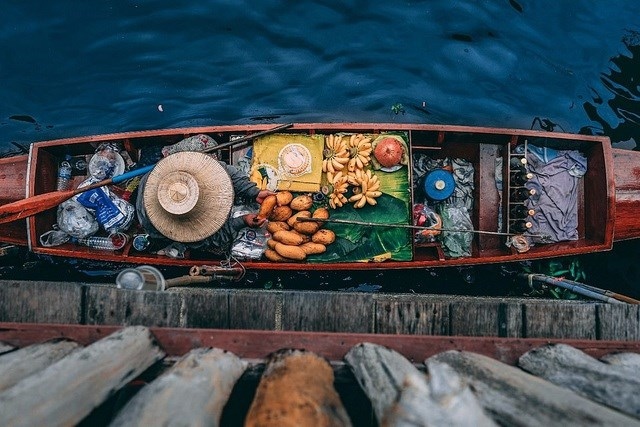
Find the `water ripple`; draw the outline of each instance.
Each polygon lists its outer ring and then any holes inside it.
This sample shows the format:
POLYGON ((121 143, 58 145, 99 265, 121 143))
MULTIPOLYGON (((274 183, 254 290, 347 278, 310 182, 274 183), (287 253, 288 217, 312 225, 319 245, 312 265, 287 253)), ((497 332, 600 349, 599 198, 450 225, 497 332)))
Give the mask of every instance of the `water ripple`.
MULTIPOLYGON (((303 121, 377 121, 424 122, 515 127, 528 127, 535 116, 549 117, 573 132, 597 122, 638 119, 635 104, 622 106, 614 113, 585 104, 594 96, 630 96, 628 87, 600 77, 612 67, 611 58, 630 52, 622 40, 635 27, 640 8, 636 2, 617 1, 596 3, 585 0, 569 2, 472 1, 409 1, 401 2, 351 0, 338 3, 327 0, 281 3, 239 1, 183 2, 156 1, 79 3, 68 0, 46 3, 30 0, 4 5, 0 22, 0 75, 1 79, 0 122, 4 137, 0 147, 13 147, 9 141, 27 142, 52 137, 197 124, 240 123, 281 118, 303 121), (9 120, 14 115, 31 115, 38 125, 9 120), (391 105, 404 104, 404 115, 391 112, 391 105)), ((601 126, 605 132, 615 126, 601 126)))

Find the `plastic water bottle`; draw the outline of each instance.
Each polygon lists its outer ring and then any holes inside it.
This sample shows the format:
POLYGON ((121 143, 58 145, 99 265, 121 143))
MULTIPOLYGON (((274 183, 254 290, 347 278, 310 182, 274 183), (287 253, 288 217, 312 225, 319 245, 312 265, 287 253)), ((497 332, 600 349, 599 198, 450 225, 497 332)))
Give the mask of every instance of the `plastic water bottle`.
POLYGON ((123 248, 127 242, 128 238, 126 234, 119 232, 110 235, 106 237, 94 236, 78 239, 78 243, 95 249, 110 250, 118 250, 123 248))
POLYGON ((58 171, 57 185, 56 187, 57 191, 64 191, 68 189, 70 183, 72 171, 71 160, 71 156, 66 154, 65 160, 61 162, 58 171))

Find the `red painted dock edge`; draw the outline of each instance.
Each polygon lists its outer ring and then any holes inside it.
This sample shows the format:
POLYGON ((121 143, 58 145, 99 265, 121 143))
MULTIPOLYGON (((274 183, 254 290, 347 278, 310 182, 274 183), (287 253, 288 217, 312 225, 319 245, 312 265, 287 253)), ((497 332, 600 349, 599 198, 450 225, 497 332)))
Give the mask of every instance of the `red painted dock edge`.
MULTIPOLYGON (((181 356, 193 349, 214 347, 229 351, 244 359, 263 359, 271 353, 284 348, 304 349, 315 353, 331 361, 341 361, 346 353, 354 346, 363 342, 375 343, 395 350, 414 363, 421 363, 428 357, 449 350, 469 351, 487 356, 514 366, 520 356, 531 349, 550 343, 565 343, 583 351, 593 357, 598 358, 608 353, 623 352, 640 353, 640 341, 616 341, 594 340, 488 337, 405 335, 312 332, 165 328, 150 327, 151 331, 162 349, 170 356, 176 357, 181 356)), ((124 326, 109 326, 21 323, 0 323, 0 342, 20 347, 55 339, 69 339, 84 345, 88 345, 113 333, 124 326)))

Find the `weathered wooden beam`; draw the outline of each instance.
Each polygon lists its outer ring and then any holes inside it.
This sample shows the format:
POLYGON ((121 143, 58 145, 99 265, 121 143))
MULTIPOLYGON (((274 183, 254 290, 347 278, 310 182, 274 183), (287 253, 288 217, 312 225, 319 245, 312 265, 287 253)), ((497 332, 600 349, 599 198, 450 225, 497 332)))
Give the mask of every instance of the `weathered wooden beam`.
POLYGON ((168 371, 138 392, 119 413, 110 426, 167 425, 219 426, 222 412, 235 384, 247 367, 247 362, 243 361, 233 354, 220 349, 201 349, 191 351, 182 358, 168 371))
POLYGON ((640 305, 624 304, 597 304, 597 311, 598 316, 597 331, 598 335, 601 339, 632 340, 636 341, 640 339, 640 305))
MULTIPOLYGON (((365 334, 313 332, 241 330, 178 328, 161 328, 151 327, 151 331, 164 351, 171 356, 181 356, 198 347, 212 347, 225 349, 244 359, 261 359, 281 348, 304 348, 330 360, 341 360, 352 347, 363 342, 372 342, 395 350, 414 363, 419 363, 426 357, 448 350, 462 350, 482 354, 514 366, 522 354, 532 349, 549 343, 564 342, 597 358, 612 352, 640 352, 640 341, 617 341, 521 338, 477 337, 451 337, 419 335, 365 334)), ((21 347, 55 338, 67 338, 85 345, 90 344, 123 327, 114 325, 77 325, 10 323, 0 323, 0 340, 14 346, 21 347)))
POLYGON ((83 290, 82 284, 69 282, 33 281, 0 280, 0 320, 15 322, 40 323, 80 324, 82 320, 81 305, 83 290))
POLYGON ((14 385, 23 379, 42 370, 66 356, 80 347, 77 343, 70 341, 65 340, 61 341, 55 341, 27 346, 10 353, 0 356, 0 391, 4 390, 14 385))
POLYGON ((165 355, 157 346, 148 328, 136 326, 119 330, 95 343, 66 357, 35 375, 28 377, 14 386, 0 393, 0 412, 3 426, 33 426, 37 425, 58 426, 75 425, 115 391, 134 378, 165 355))
POLYGON ((185 310, 182 298, 179 294, 158 292, 137 292, 129 290, 118 289, 114 287, 100 286, 86 288, 86 299, 84 305, 86 323, 97 325, 148 325, 184 327, 183 322, 185 315, 185 310))
POLYGON ((480 426, 494 426, 494 422, 484 414, 483 410, 470 390, 450 367, 441 363, 430 362, 428 378, 403 356, 393 350, 371 343, 362 343, 352 348, 345 358, 358 382, 371 401, 376 417, 383 426, 411 425, 416 426, 438 426, 442 425, 455 426, 471 425, 480 426))
POLYGON ((514 303, 506 303, 501 300, 491 302, 475 303, 470 303, 464 300, 459 302, 450 303, 451 335, 476 336, 522 337, 522 323, 523 319, 522 312, 523 311, 522 304, 514 303))
POLYGON ((333 292, 319 292, 297 291, 284 293, 283 297, 282 318, 282 328, 286 330, 309 331, 322 331, 329 332, 348 331, 360 333, 372 332, 374 304, 372 294, 344 292, 339 293, 333 292))
POLYGON ((413 295, 399 295, 377 294, 375 298, 375 331, 379 333, 388 334, 433 335, 450 335, 450 301, 442 300, 435 298, 417 298, 413 295))
POLYGON ((382 426, 464 426, 489 427, 496 426, 495 422, 489 418, 469 388, 455 372, 452 368, 445 364, 432 361, 429 365, 429 378, 428 382, 421 376, 411 375, 406 378, 399 399, 386 414, 382 426))
POLYGON ((245 427, 268 426, 310 426, 351 426, 351 422, 347 413, 334 386, 334 373, 329 363, 324 359, 310 352, 298 350, 281 350, 270 356, 245 420, 245 427))
POLYGON ((634 375, 629 375, 629 370, 601 362, 579 350, 565 344, 555 344, 543 346, 528 352, 519 358, 519 366, 532 374, 545 379, 559 386, 570 389, 583 396, 636 417, 640 417, 640 400, 637 395, 640 390, 640 380, 634 375))
POLYGON ((528 304, 524 306, 525 314, 524 325, 527 337, 546 338, 557 338, 588 339, 595 340, 597 328, 596 315, 596 304, 572 303, 553 301, 555 302, 544 303, 528 304))
POLYGON ((468 352, 448 351, 429 358, 426 363, 436 361, 448 364, 469 382, 483 406, 500 425, 527 426, 555 425, 583 427, 588 426, 640 426, 640 421, 619 412, 580 396, 572 391, 555 385, 547 381, 485 356, 468 352))

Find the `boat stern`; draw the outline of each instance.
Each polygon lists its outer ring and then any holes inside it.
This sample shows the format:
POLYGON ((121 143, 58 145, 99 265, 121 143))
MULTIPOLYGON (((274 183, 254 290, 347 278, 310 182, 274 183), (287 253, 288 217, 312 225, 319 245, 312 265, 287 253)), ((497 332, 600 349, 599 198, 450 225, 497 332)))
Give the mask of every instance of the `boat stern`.
POLYGON ((614 240, 619 241, 640 238, 640 152, 629 150, 612 148, 613 156, 613 166, 615 182, 615 205, 616 207, 614 219, 615 226, 614 231, 614 240))

